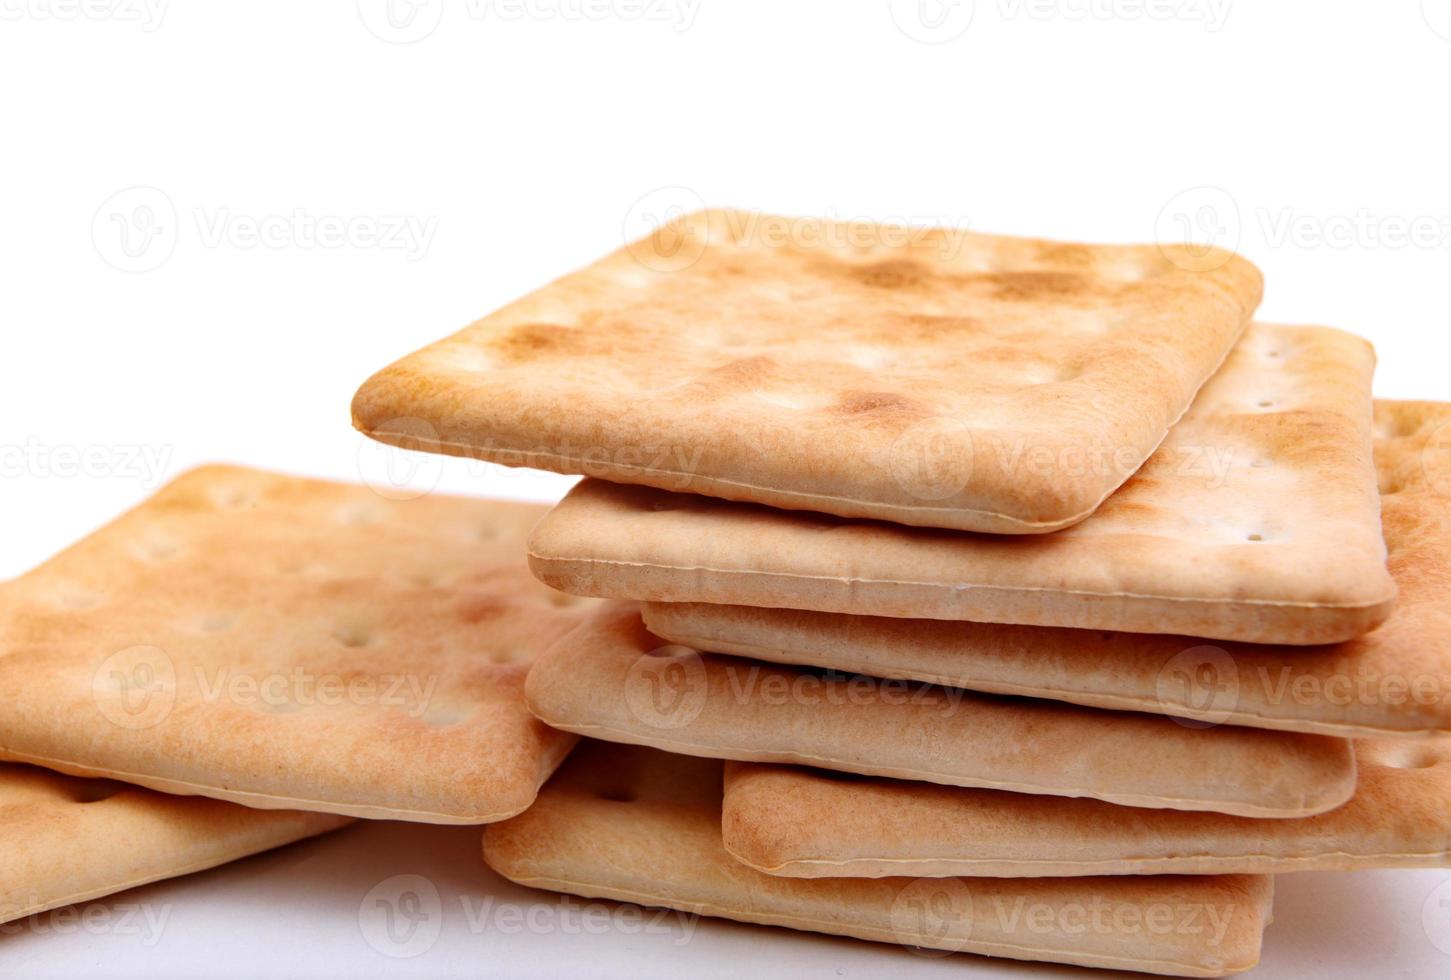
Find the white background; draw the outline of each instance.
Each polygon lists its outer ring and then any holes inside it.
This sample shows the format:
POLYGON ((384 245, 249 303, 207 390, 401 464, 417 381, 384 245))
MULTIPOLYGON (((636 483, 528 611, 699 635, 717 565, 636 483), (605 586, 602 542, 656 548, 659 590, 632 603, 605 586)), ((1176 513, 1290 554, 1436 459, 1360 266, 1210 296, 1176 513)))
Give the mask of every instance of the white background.
MULTIPOLYGON (((798 214, 965 225, 976 230, 1102 241, 1149 241, 1183 236, 1240 248, 1267 273, 1263 319, 1337 324, 1372 338, 1381 353, 1380 395, 1451 398, 1451 191, 1446 93, 1451 90, 1451 0, 1376 3, 1219 0, 980 0, 974 3, 703 0, 423 0, 349 2, 102 0, 0 0, 0 578, 20 573, 199 461, 226 460, 336 478, 368 478, 388 462, 348 428, 348 398, 370 371, 613 247, 670 205, 700 202, 798 214)), ((170 885, 217 901, 167 937, 165 969, 185 973, 184 944, 230 949, 237 933, 253 936, 223 966, 271 945, 270 926, 333 907, 298 875, 249 919, 203 885, 170 885)), ((850 959, 874 972, 914 960, 735 928, 698 965, 721 971, 736 954, 757 973, 791 949, 793 968, 821 974, 850 959)), ((1415 923, 1397 922, 1385 936, 1326 929, 1337 953, 1317 963, 1321 976, 1364 968, 1362 940, 1411 977, 1451 972, 1415 923)), ((410 478, 452 490, 552 500, 569 481, 454 460, 419 459, 410 478)), ((1353 923, 1381 902, 1413 916, 1435 879, 1379 875, 1363 903, 1347 885, 1284 888, 1305 902, 1320 894, 1330 921, 1353 923)), ((0 939, 0 974, 19 949, 30 969, 77 954, 74 941, 0 939)), ((591 967, 627 969, 637 946, 598 940, 572 952, 591 967)), ((509 967, 554 972, 557 939, 546 938, 509 967)), ((473 958, 429 959, 437 971, 487 968, 487 942, 473 958)), ((320 927, 296 969, 313 974, 332 962, 312 948, 332 935, 320 927)), ((1281 925, 1269 933, 1268 949, 1305 945, 1281 925)), ((124 947, 106 952, 107 966, 137 963, 124 947)), ((1290 976, 1291 963, 1277 955, 1264 976, 1290 976)), ((245 888, 239 870, 212 877, 245 888)), ((1307 904, 1288 917, 1315 920, 1307 904)))

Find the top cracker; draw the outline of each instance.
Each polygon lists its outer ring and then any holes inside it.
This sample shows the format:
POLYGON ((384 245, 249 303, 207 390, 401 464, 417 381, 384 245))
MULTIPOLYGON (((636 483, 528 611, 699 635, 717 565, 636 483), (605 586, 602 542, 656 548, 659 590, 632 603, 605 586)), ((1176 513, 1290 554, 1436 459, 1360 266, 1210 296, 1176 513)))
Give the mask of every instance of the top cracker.
POLYGON ((1262 296, 1259 270, 1232 253, 1167 246, 1099 246, 726 211, 705 211, 684 217, 377 373, 354 396, 353 424, 376 439, 396 445, 781 507, 924 526, 1002 533, 1049 532, 1084 519, 1150 455, 1236 341, 1262 296))

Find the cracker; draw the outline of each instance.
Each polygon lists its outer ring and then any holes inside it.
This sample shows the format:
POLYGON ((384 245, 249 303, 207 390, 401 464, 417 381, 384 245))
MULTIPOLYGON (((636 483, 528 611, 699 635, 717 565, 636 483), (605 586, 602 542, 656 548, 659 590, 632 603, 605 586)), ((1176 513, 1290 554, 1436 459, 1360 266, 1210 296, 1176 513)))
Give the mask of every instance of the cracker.
POLYGON ((1400 589, 1394 613, 1378 630, 1342 644, 1312 649, 1234 644, 1215 645, 1177 636, 1098 633, 1082 630, 946 622, 703 604, 646 604, 643 615, 652 632, 673 642, 765 660, 935 682, 974 690, 1053 699, 1104 708, 1162 713, 1220 723, 1352 737, 1451 734, 1451 404, 1378 401, 1376 407, 1376 458, 1382 494, 1382 516, 1391 572, 1400 589))
POLYGON ((0 824, 5 827, 6 843, 0 850, 0 924, 62 906, 98 898, 154 881, 199 871, 334 829, 349 822, 346 817, 281 810, 263 812, 207 799, 174 797, 105 780, 81 779, 22 765, 0 763, 0 824))
POLYGON ((1083 245, 971 234, 951 229, 906 229, 710 210, 692 214, 374 374, 353 398, 353 424, 373 438, 401 446, 790 508, 974 531, 1036 533, 1067 526, 1087 516, 1149 456, 1226 355, 1260 300, 1260 272, 1237 256, 1172 247, 1083 245), (1047 462, 1025 470, 1003 449, 1027 449, 1047 462), (819 233, 812 242, 797 241, 786 223, 795 221, 819 233))
POLYGON ((608 606, 541 656, 532 669, 525 690, 530 710, 551 726, 594 738, 645 745, 683 754, 749 761, 802 763, 849 772, 1031 793, 1091 797, 1131 806, 1214 811, 1280 818, 1321 812, 1343 804, 1355 790, 1355 762, 1347 740, 1233 727, 1193 730, 1166 718, 983 695, 918 683, 886 682, 862 676, 834 675, 726 657, 702 655, 687 647, 668 646, 647 632, 633 603, 608 606))
POLYGON ((0 757, 79 775, 108 776, 170 793, 203 795, 261 808, 283 808, 439 823, 480 823, 523 810, 574 741, 532 719, 521 692, 531 656, 582 620, 587 605, 533 582, 521 560, 522 542, 542 510, 532 505, 433 496, 388 501, 370 489, 227 467, 208 467, 186 473, 138 507, 0 591, 0 757))
POLYGON ((720 844, 721 764, 637 748, 586 742, 542 791, 536 805, 522 815, 487 828, 484 838, 484 861, 503 876, 526 886, 676 909, 689 913, 931 949, 1185 976, 1219 976, 1251 968, 1258 960, 1263 927, 1269 922, 1273 879, 1265 876, 1178 876, 1057 879, 845 879, 806 881, 770 876, 736 863, 720 844))
POLYGON ((1437 868, 1451 866, 1451 739, 1414 742, 1381 739, 1356 742, 1359 782, 1354 799, 1332 812, 1298 819, 1259 820, 1214 813, 1152 812, 1083 799, 1073 800, 878 779, 843 780, 841 775, 799 768, 738 764, 727 765, 723 829, 725 846, 736 858, 764 872, 795 877, 847 877, 988 875, 1013 877, 1142 874, 1278 873, 1313 870, 1341 871, 1374 868, 1437 868))
POLYGON ((1371 450, 1373 352, 1361 339, 1328 328, 1256 326, 1251 330, 1152 459, 1089 520, 1054 535, 1008 538, 844 520, 589 480, 577 486, 540 526, 530 541, 530 566, 541 579, 566 592, 643 600, 751 605, 886 616, 1162 633, 1262 642, 1313 644, 1351 639, 1386 619, 1396 590, 1387 572, 1371 450))

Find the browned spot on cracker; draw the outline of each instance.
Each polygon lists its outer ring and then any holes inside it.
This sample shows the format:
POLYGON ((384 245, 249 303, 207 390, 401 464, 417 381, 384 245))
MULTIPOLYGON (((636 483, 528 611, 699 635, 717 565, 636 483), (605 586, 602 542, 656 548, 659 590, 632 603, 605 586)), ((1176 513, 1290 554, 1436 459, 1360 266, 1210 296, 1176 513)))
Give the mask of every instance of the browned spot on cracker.
POLYGON ((874 288, 897 289, 920 286, 931 277, 931 272, 920 263, 903 259, 891 259, 866 265, 847 267, 847 274, 858 283, 874 288))
POLYGON ((1016 301, 1062 300, 1088 296, 1096 289, 1090 279, 1074 273, 1037 271, 1015 271, 989 274, 983 278, 993 289, 995 298, 1016 301))
POLYGON ((492 619, 497 619, 510 611, 511 605, 507 602, 496 597, 486 596, 467 598, 458 605, 458 612, 460 620, 466 623, 475 624, 492 619))
POLYGON ((1036 246, 1036 259, 1044 264, 1077 269, 1087 269, 1094 264, 1096 256, 1102 250, 1075 243, 1045 242, 1036 246))
POLYGON ((870 415, 878 417, 892 417, 915 416, 921 413, 915 402, 903 396, 888 392, 873 392, 851 391, 843 394, 833 407, 833 411, 847 415, 870 415))
POLYGON ((527 323, 516 327, 497 342, 497 348, 511 357, 532 357, 583 353, 582 336, 579 331, 558 324, 542 323, 527 323))
POLYGON ((760 355, 733 360, 709 371, 698 380, 695 384, 716 388, 733 388, 752 389, 766 381, 775 378, 778 373, 777 363, 768 356, 760 355))

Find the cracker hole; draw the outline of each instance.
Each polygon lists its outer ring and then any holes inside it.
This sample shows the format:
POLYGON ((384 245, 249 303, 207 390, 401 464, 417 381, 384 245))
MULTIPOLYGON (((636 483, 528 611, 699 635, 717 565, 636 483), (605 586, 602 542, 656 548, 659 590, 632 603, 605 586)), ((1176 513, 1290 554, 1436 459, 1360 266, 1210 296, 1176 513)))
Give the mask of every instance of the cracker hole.
POLYGON ((137 555, 144 560, 163 561, 176 557, 179 553, 179 548, 174 543, 162 541, 146 542, 139 546, 136 551, 137 555))
POLYGON ((66 795, 73 802, 79 804, 91 804, 105 801, 119 794, 126 788, 125 784, 113 780, 103 779, 77 779, 69 784, 66 795))
POLYGON ((101 595, 96 592, 81 590, 73 590, 57 594, 55 598, 56 605, 67 611, 82 611, 92 609, 101 604, 101 595))
POLYGON ((218 633, 228 631, 236 625, 236 618, 230 615, 217 613, 205 616, 200 621, 198 625, 200 630, 205 633, 218 633))
POLYGON ((223 509, 240 509, 253 501, 253 496, 248 490, 238 487, 221 489, 213 498, 215 505, 223 509))
POLYGON ((656 647, 646 652, 645 656, 661 658, 669 658, 683 656, 693 656, 698 654, 697 650, 687 646, 676 644, 670 644, 656 647))
POLYGON ((1397 746, 1385 760, 1383 764, 1391 768, 1412 770, 1430 768, 1440 763, 1443 757, 1440 751, 1434 748, 1414 745, 1397 746))
POLYGON ((430 727, 444 728, 457 726, 469 720, 472 715, 472 708, 468 706, 436 704, 430 706, 422 713, 421 720, 430 727))
POLYGON ((1263 535, 1259 533, 1252 533, 1247 536, 1246 540, 1253 542, 1262 542, 1265 540, 1263 535))
POLYGON ((337 518, 340 523, 347 526, 361 526, 377 523, 381 520, 382 514, 372 507, 354 506, 339 511, 337 518))
POLYGON ((447 354, 447 368, 456 371, 478 373, 486 373, 492 370, 495 362, 482 350, 470 345, 458 345, 450 348, 447 354))
POLYGON ((327 567, 320 562, 292 560, 282 563, 279 567, 279 571, 284 574, 305 576, 314 578, 321 577, 327 573, 327 567))
POLYGON ((1276 402, 1272 400, 1264 399, 1257 402, 1257 407, 1264 409, 1273 408, 1276 404, 1276 402))
POLYGON ((371 631, 364 627, 358 626, 347 626, 334 631, 332 635, 336 641, 346 648, 359 648, 369 645, 372 641, 371 631))

